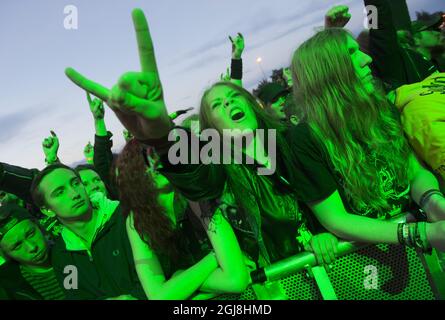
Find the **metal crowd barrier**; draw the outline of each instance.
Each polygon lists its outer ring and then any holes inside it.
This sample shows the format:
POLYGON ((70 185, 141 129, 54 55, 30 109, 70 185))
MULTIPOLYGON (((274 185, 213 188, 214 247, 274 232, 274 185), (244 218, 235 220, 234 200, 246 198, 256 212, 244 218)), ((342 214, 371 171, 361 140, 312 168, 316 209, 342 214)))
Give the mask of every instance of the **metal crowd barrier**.
POLYGON ((328 267, 317 265, 315 255, 309 252, 304 252, 280 261, 261 269, 251 272, 253 283, 242 295, 223 295, 216 298, 222 300, 270 300, 279 299, 302 300, 319 300, 324 299, 335 300, 426 300, 445 299, 445 273, 440 264, 437 252, 433 250, 431 255, 420 253, 413 249, 399 245, 389 245, 383 244, 373 245, 350 242, 339 242, 337 260, 328 267))

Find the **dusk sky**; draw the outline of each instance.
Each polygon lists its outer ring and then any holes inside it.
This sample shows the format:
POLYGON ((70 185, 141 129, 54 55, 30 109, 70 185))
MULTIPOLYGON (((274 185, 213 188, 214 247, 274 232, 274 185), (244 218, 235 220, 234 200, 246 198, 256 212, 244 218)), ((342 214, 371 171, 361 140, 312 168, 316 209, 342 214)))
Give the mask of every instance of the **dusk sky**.
MULTIPOLYGON (((138 7, 144 10, 149 24, 155 47, 159 70, 169 111, 187 107, 197 108, 202 92, 217 80, 230 64, 231 46, 228 36, 240 32, 244 35, 246 47, 243 57, 244 67, 244 86, 250 91, 263 77, 256 58, 262 56, 262 67, 268 76, 274 70, 288 65, 294 49, 323 25, 323 18, 326 11, 335 4, 347 4, 353 17, 347 27, 356 34, 364 27, 363 1, 357 0, 334 1, 330 0, 186 0, 139 0, 70 0, 2 0, 0 6, 0 37, 2 45, 0 53, 0 85, 2 89, 0 99, 0 161, 26 167, 44 168, 44 156, 40 142, 54 130, 60 139, 59 159, 67 164, 83 160, 83 148, 89 141, 94 142, 94 126, 84 92, 68 80, 64 74, 64 69, 70 66, 92 79, 110 88, 123 72, 140 70, 131 16, 132 9, 138 7), (72 4, 78 8, 78 30, 68 30, 64 29, 64 7, 72 4)), ((407 0, 412 19, 415 20, 415 12, 423 10, 432 12, 445 9, 443 0, 407 0)), ((122 126, 108 107, 105 118, 108 129, 114 133, 114 151, 118 151, 123 145, 122 126)))

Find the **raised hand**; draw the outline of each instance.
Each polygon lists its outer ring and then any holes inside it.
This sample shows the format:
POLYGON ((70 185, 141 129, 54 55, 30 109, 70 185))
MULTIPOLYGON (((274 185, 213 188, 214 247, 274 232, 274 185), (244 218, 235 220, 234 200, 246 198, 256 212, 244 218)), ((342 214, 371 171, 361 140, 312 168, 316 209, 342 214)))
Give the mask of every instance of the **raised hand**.
POLYGON ((57 155, 59 147, 59 141, 57 136, 54 131, 50 130, 51 136, 48 137, 43 140, 42 145, 43 151, 45 155, 45 162, 49 165, 54 163, 58 161, 58 155, 57 155))
POLYGON ((240 33, 238 33, 234 40, 230 35, 229 37, 230 42, 231 40, 232 46, 232 58, 235 59, 241 59, 242 54, 244 50, 245 45, 244 44, 244 39, 242 34, 240 33))
POLYGON ((335 27, 342 28, 348 23, 351 18, 351 14, 349 12, 349 7, 344 5, 338 5, 333 7, 326 13, 325 18, 325 28, 333 28, 335 27))
POLYGON ((86 93, 87 98, 90 108, 91 113, 92 113, 95 120, 99 120, 104 118, 104 113, 105 113, 103 105, 103 101, 97 98, 92 99, 89 92, 86 93))
POLYGON ((164 100, 162 87, 157 68, 152 40, 144 13, 141 9, 135 9, 132 13, 133 22, 137 39, 141 69, 141 72, 128 72, 122 75, 111 90, 93 81, 88 79, 70 67, 65 70, 66 75, 77 85, 83 89, 104 101, 109 105, 126 129, 132 133, 136 138, 141 140, 161 138, 168 134, 171 126, 164 100))
POLYGON ((133 139, 133 136, 128 130, 124 129, 123 131, 123 135, 126 142, 131 141, 129 140, 133 139))
POLYGON ((94 163, 93 158, 94 160, 94 148, 90 141, 89 141, 87 145, 84 148, 84 155, 86 160, 88 164, 92 164, 94 163))
POLYGON ((231 77, 230 73, 230 69, 228 68, 227 67, 226 74, 222 73, 221 73, 220 77, 220 81, 230 81, 231 77))

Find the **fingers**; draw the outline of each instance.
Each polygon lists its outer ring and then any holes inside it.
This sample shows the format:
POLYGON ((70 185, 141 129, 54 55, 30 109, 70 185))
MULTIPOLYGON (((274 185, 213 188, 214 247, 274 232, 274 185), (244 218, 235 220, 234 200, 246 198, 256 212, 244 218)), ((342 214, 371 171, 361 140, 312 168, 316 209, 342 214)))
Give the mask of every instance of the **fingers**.
POLYGON ((322 264, 323 262, 323 258, 320 247, 319 241, 317 239, 319 238, 313 238, 313 239, 311 242, 311 246, 314 254, 316 258, 318 264, 322 264))
POLYGON ((336 258, 337 252, 337 247, 338 239, 333 236, 329 234, 321 234, 312 237, 311 242, 311 247, 314 254, 317 260, 317 264, 330 264, 334 262, 336 258))
POLYGON ((231 36, 229 34, 229 39, 233 45, 234 42, 231 36))
POLYGON ((92 100, 89 92, 87 90, 86 93, 87 99, 89 103, 90 105, 92 102, 92 100))
POLYGON ((53 137, 57 137, 56 133, 52 130, 50 132, 53 137))
POLYGON ((90 93, 96 96, 102 100, 107 101, 108 99, 110 90, 103 86, 85 77, 72 68, 65 69, 65 73, 69 79, 75 83, 78 86, 90 93))
POLYGON ((146 98, 148 93, 148 86, 140 84, 145 80, 146 80, 147 76, 142 73, 136 72, 128 72, 123 75, 119 78, 118 84, 121 89, 129 92, 140 98, 146 98))
POLYGON ((237 33, 240 38, 244 40, 243 35, 242 34, 238 32, 239 33, 237 33))
POLYGON ((50 145, 49 140, 48 138, 45 138, 42 143, 42 146, 46 148, 49 148, 50 145))
POLYGON ((141 69, 144 72, 153 72, 157 73, 157 68, 152 40, 149 30, 147 21, 143 11, 140 9, 134 9, 132 13, 133 22, 137 40, 141 69))

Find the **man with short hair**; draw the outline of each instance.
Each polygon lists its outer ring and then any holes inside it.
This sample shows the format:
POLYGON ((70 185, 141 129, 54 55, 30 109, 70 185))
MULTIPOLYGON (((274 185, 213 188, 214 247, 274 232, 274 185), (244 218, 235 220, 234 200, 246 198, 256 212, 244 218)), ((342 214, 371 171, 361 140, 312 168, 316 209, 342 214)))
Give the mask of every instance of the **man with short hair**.
POLYGON ((440 72, 445 72, 445 46, 444 46, 440 28, 443 22, 443 17, 439 14, 431 16, 428 20, 417 20, 412 23, 413 37, 417 51, 423 55, 428 60, 433 62, 440 72))
POLYGON ((265 110, 267 111, 278 120, 285 121, 287 117, 284 111, 284 108, 290 92, 289 89, 277 83, 269 83, 261 87, 258 93, 258 97, 265 105, 265 110))
POLYGON ((64 299, 65 295, 57 280, 54 270, 51 265, 50 260, 50 249, 47 241, 41 230, 27 210, 14 204, 8 204, 4 206, 0 206, 0 249, 2 254, 9 259, 0 269, 0 283, 6 295, 5 299, 20 300, 57 300, 64 299))
POLYGON ((57 217, 64 227, 52 250, 52 262, 60 283, 68 276, 64 273, 67 266, 74 267, 77 274, 73 279, 74 283, 66 291, 68 298, 79 299, 132 299, 145 297, 137 276, 134 266, 133 256, 126 231, 125 221, 120 211, 119 202, 109 200, 100 192, 94 193, 90 198, 77 172, 63 164, 55 164, 47 167, 34 178, 31 189, 31 193, 35 204, 39 207, 44 214, 57 217))

